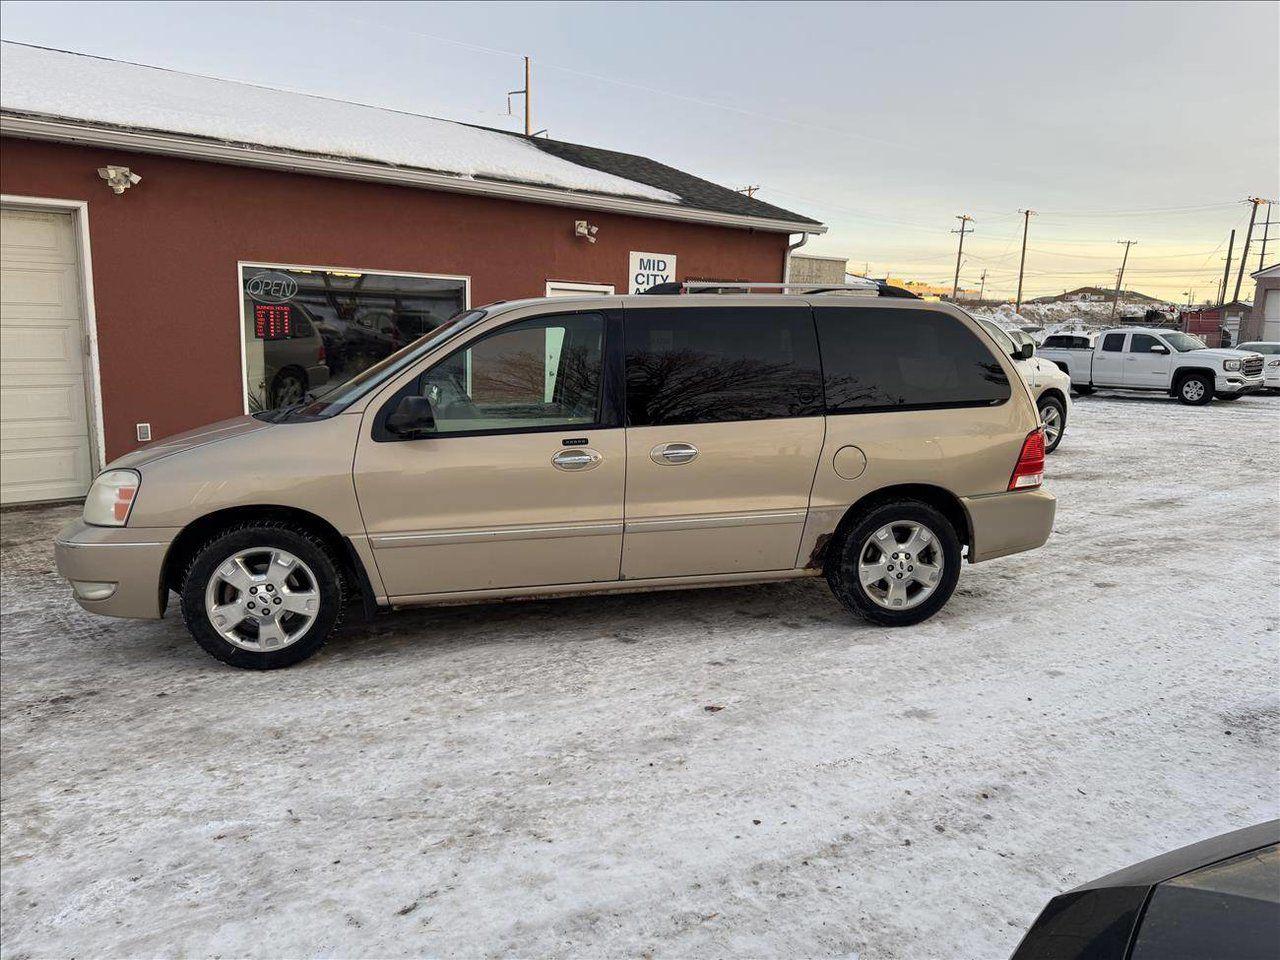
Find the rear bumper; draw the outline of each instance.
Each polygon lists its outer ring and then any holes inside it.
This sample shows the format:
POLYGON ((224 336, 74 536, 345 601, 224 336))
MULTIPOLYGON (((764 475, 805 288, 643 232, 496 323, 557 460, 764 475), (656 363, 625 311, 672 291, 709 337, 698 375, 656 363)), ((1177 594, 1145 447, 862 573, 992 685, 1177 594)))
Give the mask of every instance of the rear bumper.
POLYGON ((161 587, 161 572, 170 543, 178 531, 167 528, 118 528, 94 527, 76 519, 62 529, 55 541, 55 557, 59 574, 71 583, 74 597, 81 607, 90 612, 117 617, 156 619, 163 615, 168 592, 161 587))
POLYGON ((969 560, 976 563, 1037 548, 1043 545, 1051 534, 1056 508, 1056 497, 1041 489, 1018 491, 960 499, 969 517, 973 540, 969 560))

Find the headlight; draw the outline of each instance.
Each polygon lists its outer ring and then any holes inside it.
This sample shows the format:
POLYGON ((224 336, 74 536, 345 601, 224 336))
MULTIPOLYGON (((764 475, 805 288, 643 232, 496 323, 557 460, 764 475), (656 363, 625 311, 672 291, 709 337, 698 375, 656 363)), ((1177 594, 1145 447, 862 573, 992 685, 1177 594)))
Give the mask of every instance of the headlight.
POLYGON ((1280 367, 1280 358, 1269 361, 1266 365, 1269 367, 1280 367))
POLYGON ((1241 367, 1241 362, 1238 360, 1225 360, 1223 363, 1223 369, 1226 371, 1239 371, 1241 367))
POLYGON ((140 475, 134 470, 117 470, 105 471, 95 479, 86 498, 82 517, 87 524, 103 526, 123 526, 127 523, 140 483, 140 475))

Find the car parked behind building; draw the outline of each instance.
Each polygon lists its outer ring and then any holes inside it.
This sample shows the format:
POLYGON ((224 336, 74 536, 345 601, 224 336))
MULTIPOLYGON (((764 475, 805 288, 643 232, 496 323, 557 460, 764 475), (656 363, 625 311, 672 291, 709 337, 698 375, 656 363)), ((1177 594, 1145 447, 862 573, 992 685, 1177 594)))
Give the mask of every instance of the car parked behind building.
POLYGON ((537 299, 502 303, 463 313, 311 403, 234 419, 174 437, 118 460, 93 483, 83 515, 57 539, 57 563, 84 609, 116 616, 158 618, 175 590, 188 628, 205 651, 231 664, 258 669, 286 666, 314 654, 340 620, 347 597, 362 597, 367 608, 605 591, 717 585, 823 576, 846 608, 879 625, 913 625, 935 614, 953 593, 964 557, 975 563, 1039 547, 1051 533, 1055 499, 1042 489, 1044 436, 1032 397, 1013 364, 969 316, 954 306, 874 296, 870 295, 699 295, 537 299))

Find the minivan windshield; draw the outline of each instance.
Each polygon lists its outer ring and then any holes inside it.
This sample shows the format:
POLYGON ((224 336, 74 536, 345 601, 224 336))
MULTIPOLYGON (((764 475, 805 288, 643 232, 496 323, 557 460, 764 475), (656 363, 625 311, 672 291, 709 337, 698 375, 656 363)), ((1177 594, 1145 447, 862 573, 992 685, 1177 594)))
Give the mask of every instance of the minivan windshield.
POLYGON ((259 419, 274 422, 323 419, 337 414, 444 342, 483 319, 488 314, 484 308, 459 312, 444 323, 337 386, 310 394, 300 403, 255 414, 259 419))
POLYGON ((1179 352, 1189 352, 1207 348, 1206 344, 1199 338, 1182 332, 1162 332, 1163 338, 1171 347, 1179 352))

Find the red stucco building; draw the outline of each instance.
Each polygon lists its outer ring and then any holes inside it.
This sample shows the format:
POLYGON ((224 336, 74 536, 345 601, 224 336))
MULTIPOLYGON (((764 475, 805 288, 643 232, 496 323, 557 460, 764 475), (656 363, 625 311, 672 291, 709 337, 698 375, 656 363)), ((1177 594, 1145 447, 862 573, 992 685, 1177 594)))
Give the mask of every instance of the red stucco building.
POLYGON ((823 232, 821 224, 642 157, 305 96, 5 43, 0 91, 0 190, 3 194, 5 503, 79 496, 100 465, 146 441, 262 406, 345 378, 464 307, 497 300, 574 291, 629 292, 665 278, 780 281, 796 235, 823 232))

